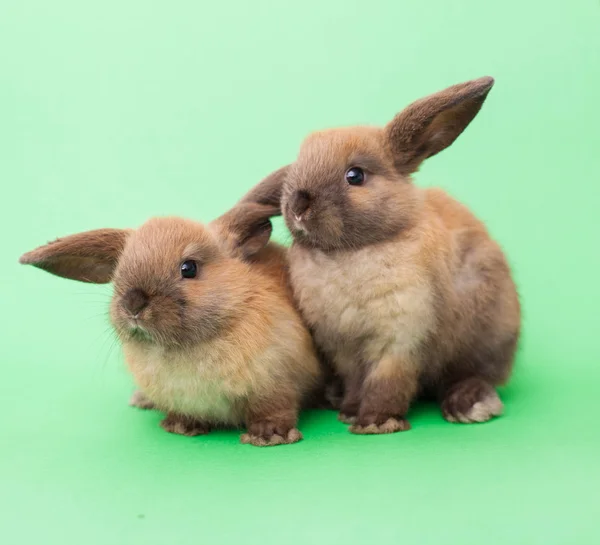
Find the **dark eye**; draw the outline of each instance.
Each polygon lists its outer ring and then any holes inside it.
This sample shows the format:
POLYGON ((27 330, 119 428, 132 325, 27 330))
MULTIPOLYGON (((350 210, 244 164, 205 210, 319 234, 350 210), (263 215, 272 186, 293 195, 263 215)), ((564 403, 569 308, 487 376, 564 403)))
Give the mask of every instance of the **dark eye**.
POLYGON ((180 269, 182 278, 188 279, 197 277, 197 265, 196 261, 192 260, 187 260, 182 263, 180 269))
POLYGON ((359 167, 353 167, 348 169, 345 175, 345 180, 351 185, 361 185, 364 183, 366 176, 363 170, 359 167))

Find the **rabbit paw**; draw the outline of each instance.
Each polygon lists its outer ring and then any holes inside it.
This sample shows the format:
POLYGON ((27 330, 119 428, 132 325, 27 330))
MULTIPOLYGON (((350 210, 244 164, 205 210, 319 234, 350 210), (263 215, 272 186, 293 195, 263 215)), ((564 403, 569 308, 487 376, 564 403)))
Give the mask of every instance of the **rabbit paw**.
POLYGON ((150 410, 155 409, 154 403, 148 398, 146 396, 142 391, 138 390, 134 392, 129 401, 130 406, 145 410, 150 410))
POLYGON ((338 415, 338 420, 346 424, 350 424, 351 425, 355 424, 357 418, 355 414, 349 414, 342 412, 341 411, 338 415))
POLYGON ((203 435, 209 433, 210 429, 208 425, 189 417, 175 414, 170 414, 161 421, 160 425, 166 432, 193 437, 191 436, 203 435))
POLYGON ((241 436, 241 443, 248 444, 261 447, 266 446, 272 446, 296 443, 302 439, 302 434, 297 428, 279 424, 271 421, 261 421, 253 424, 249 426, 248 432, 241 436))
POLYGON ((499 416, 503 410, 503 404, 493 386, 481 379, 475 378, 471 378, 458 383, 449 389, 442 403, 442 414, 447 421, 455 423, 478 423, 487 421, 496 416, 499 416))
POLYGON ((411 426, 406 419, 398 417, 374 418, 367 417, 359 417, 350 428, 349 431, 354 434, 363 434, 367 435, 372 434, 386 434, 409 430, 411 426))

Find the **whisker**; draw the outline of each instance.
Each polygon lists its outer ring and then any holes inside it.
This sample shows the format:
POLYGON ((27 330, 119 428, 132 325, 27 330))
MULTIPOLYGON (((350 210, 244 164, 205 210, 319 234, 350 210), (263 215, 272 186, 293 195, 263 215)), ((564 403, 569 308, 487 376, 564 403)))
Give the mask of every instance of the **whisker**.
MULTIPOLYGON (((110 343, 109 348, 109 353, 115 340, 115 333, 112 325, 109 322, 98 335, 92 343, 89 350, 95 352, 94 365, 97 366, 98 362, 98 358, 100 358, 106 354, 107 343, 110 343)), ((109 357, 105 357, 102 366, 104 368, 109 357)))
POLYGON ((109 360, 110 359, 115 348, 119 343, 119 340, 116 334, 113 330, 111 335, 109 337, 111 340, 106 356, 102 365, 102 368, 106 368, 106 366, 109 360))
POLYGON ((89 315, 82 318, 82 321, 88 323, 101 317, 108 318, 108 313, 104 311, 102 311, 102 312, 89 315))

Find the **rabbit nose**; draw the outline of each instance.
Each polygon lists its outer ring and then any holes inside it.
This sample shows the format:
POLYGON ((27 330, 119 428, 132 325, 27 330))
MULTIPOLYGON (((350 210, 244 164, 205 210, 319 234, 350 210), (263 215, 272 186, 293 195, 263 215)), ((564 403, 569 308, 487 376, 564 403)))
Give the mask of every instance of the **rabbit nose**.
POLYGON ((311 196, 307 191, 303 190, 298 190, 293 194, 290 202, 290 206, 291 210, 297 219, 301 219, 302 215, 307 211, 310 205, 311 200, 311 196))
POLYGON ((134 317, 149 304, 149 297, 145 291, 136 288, 127 291, 122 300, 123 307, 134 317))

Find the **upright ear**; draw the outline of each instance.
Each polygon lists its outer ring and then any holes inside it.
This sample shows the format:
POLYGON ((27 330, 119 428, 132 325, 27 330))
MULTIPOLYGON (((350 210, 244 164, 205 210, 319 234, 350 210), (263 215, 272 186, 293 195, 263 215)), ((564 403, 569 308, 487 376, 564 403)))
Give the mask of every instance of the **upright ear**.
POLYGON ((281 215, 280 205, 282 194, 282 189, 285 178, 289 169, 289 164, 273 172, 251 189, 239 202, 240 204, 245 203, 254 203, 277 208, 278 212, 272 215, 281 215))
POLYGON ((270 218, 280 214, 279 205, 273 206, 248 202, 241 202, 223 215, 212 222, 211 225, 225 244, 226 248, 231 255, 245 259, 250 258, 266 246, 269 241, 272 231, 272 226, 270 218))
POLYGON ((414 102, 397 115, 386 127, 386 134, 394 156, 396 167, 401 174, 409 174, 417 170, 421 162, 450 146, 474 118, 480 109, 494 83, 494 78, 484 77, 472 81, 452 86, 444 90, 414 102))
POLYGON ((115 268, 131 231, 115 229, 99 229, 64 237, 24 254, 19 260, 21 264, 29 264, 58 276, 79 281, 100 284, 110 282, 115 268))

